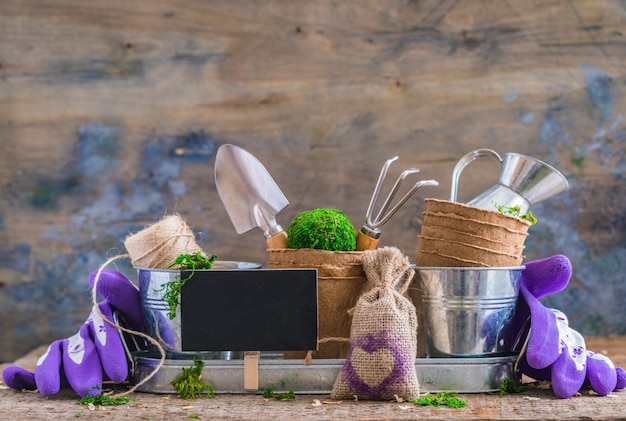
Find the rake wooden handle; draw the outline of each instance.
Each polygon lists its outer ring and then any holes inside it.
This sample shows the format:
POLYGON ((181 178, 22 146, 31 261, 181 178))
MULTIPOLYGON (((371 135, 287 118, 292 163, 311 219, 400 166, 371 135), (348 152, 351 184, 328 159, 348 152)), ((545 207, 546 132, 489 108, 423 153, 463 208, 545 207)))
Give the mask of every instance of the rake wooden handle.
POLYGON ((375 239, 366 235, 362 231, 358 231, 356 239, 356 251, 372 250, 376 249, 379 239, 375 239))
POLYGON ((267 243, 268 248, 273 249, 283 248, 287 248, 287 235, 285 231, 281 231, 266 240, 266 245, 267 243))

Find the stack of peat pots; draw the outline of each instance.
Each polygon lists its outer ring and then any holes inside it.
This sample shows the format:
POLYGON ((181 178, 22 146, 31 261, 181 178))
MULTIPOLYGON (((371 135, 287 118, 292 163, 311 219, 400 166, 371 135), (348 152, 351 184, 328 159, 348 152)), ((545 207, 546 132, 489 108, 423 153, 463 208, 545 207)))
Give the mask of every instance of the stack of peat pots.
POLYGON ((435 199, 426 199, 426 209, 423 214, 424 220, 419 238, 416 259, 416 266, 469 267, 498 267, 517 266, 522 264, 524 245, 531 222, 501 212, 483 209, 455 202, 435 199))

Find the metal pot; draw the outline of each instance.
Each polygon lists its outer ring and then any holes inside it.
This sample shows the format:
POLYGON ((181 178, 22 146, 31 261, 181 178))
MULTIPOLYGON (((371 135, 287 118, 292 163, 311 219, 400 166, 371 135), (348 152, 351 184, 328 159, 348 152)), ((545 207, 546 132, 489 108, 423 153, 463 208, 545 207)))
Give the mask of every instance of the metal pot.
POLYGON ((429 357, 477 357, 500 356, 510 354, 510 344, 511 326, 519 293, 520 279, 524 266, 508 267, 479 268, 473 267, 416 267, 416 273, 410 293, 416 305, 422 304, 423 321, 420 329, 425 332, 426 352, 429 357))

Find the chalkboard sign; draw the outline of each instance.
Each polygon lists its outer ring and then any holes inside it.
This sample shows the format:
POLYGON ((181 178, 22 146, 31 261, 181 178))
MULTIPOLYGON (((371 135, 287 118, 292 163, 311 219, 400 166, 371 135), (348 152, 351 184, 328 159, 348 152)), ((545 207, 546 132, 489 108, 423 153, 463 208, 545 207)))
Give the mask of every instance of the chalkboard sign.
POLYGON ((246 270, 216 270, 207 271, 181 271, 181 279, 191 276, 181 290, 181 334, 183 351, 289 351, 317 349, 318 323, 317 290, 317 269, 268 269, 246 270))

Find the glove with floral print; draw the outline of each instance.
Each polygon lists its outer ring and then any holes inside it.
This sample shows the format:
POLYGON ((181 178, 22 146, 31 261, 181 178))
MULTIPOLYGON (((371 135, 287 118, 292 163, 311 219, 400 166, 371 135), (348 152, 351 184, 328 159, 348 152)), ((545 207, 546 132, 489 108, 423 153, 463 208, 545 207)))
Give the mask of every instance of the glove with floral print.
POLYGON ((547 380, 552 382, 552 387, 556 396, 563 398, 572 396, 585 386, 589 386, 598 394, 604 396, 617 389, 626 388, 626 372, 620 367, 616 368, 610 359, 605 356, 587 350, 583 336, 569 326, 568 319, 561 311, 544 307, 538 299, 562 290, 568 285, 572 270, 570 261, 565 256, 559 255, 552 257, 527 263, 522 275, 519 297, 515 317, 518 331, 527 336, 526 345, 518 361, 518 367, 522 373, 536 380, 547 380), (530 320, 529 332, 526 322, 530 320))
MULTIPOLYGON (((76 334, 69 338, 52 342, 43 356, 39 359, 34 374, 18 366, 7 367, 2 374, 3 382, 12 389, 38 390, 42 395, 53 395, 59 392, 61 387, 69 386, 81 397, 101 393, 103 379, 118 383, 125 381, 128 375, 128 363, 126 351, 121 337, 116 328, 103 320, 100 314, 112 321, 116 312, 132 330, 142 330, 143 320, 138 289, 122 273, 112 270, 102 270, 97 285, 97 293, 105 299, 97 304, 99 312, 93 307, 90 315, 76 334)), ((96 271, 90 275, 90 283, 93 288, 96 271)))

